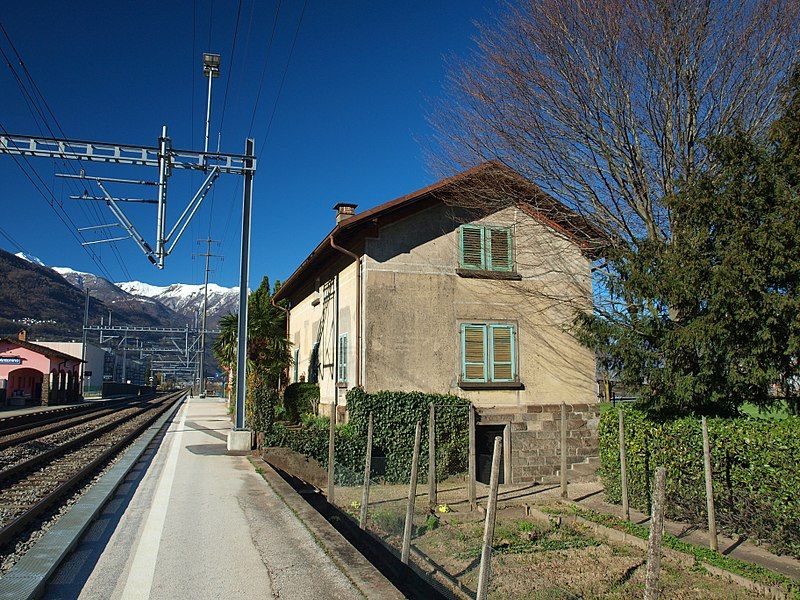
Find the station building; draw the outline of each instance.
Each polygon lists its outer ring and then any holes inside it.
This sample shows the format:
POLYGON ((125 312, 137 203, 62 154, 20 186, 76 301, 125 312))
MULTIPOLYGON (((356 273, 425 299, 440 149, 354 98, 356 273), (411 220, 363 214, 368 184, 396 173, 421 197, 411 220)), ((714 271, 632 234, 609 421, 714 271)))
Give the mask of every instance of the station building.
POLYGON ((81 359, 61 351, 27 341, 27 331, 21 330, 17 338, 5 337, 0 338, 0 385, 5 384, 6 404, 22 404, 28 402, 40 401, 42 405, 72 402, 80 400, 80 371, 81 359))

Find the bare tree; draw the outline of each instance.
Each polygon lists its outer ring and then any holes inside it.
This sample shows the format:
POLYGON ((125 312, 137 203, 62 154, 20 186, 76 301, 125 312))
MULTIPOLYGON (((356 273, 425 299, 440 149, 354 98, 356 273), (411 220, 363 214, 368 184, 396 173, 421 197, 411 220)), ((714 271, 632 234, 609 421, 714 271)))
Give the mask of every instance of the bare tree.
MULTIPOLYGON (((533 209, 555 217, 552 195, 580 215, 590 216, 614 241, 634 247, 641 239, 669 239, 671 218, 662 200, 675 191, 680 181, 711 165, 702 140, 738 128, 757 134, 769 124, 781 102, 782 85, 798 55, 800 3, 796 0, 523 0, 509 4, 494 23, 480 28, 475 55, 451 66, 447 93, 430 118, 437 132, 433 154, 440 170, 451 171, 493 159, 521 173, 545 192, 532 200, 533 209)), ((498 196, 479 193, 472 185, 457 203, 488 209, 498 196)))

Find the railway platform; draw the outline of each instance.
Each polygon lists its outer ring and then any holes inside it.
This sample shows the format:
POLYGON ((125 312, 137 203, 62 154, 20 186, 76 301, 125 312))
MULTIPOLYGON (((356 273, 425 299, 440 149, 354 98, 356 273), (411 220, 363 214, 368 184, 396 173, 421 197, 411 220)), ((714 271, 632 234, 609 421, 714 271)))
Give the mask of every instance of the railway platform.
POLYGON ((252 466, 246 456, 233 456, 226 453, 226 441, 230 423, 225 403, 213 398, 186 400, 167 429, 153 442, 68 558, 50 580, 44 598, 175 599, 266 597, 271 598, 353 598, 362 596, 349 579, 323 551, 310 532, 252 466))

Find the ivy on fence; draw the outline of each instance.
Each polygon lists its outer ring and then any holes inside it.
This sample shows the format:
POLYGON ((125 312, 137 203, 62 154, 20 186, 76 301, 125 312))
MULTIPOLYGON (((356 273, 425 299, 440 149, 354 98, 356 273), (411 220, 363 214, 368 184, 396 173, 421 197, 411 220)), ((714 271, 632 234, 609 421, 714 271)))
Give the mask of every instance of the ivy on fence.
MULTIPOLYGON (((800 472, 796 469, 800 461, 800 418, 793 417, 777 420, 744 417, 708 419, 717 520, 727 530, 773 543, 776 550, 800 557, 800 472)), ((699 418, 683 418, 661 422, 648 419, 644 413, 634 409, 625 409, 625 435, 629 496, 631 505, 645 512, 649 512, 651 479, 657 465, 667 469, 667 516, 703 525, 706 518, 701 423, 699 418)), ((617 412, 609 411, 602 415, 599 429, 602 478, 608 501, 621 502, 617 412)))

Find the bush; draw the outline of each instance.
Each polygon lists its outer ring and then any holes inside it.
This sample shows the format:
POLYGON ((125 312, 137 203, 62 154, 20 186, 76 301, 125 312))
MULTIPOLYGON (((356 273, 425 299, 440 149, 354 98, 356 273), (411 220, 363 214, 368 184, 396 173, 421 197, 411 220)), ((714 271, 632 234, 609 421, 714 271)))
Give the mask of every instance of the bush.
MULTIPOLYGON (((421 448, 421 457, 427 456, 428 445, 427 427, 430 403, 436 405, 437 478, 442 479, 449 475, 464 472, 467 466, 468 430, 468 401, 451 395, 426 394, 419 392, 395 392, 381 391, 370 395, 361 388, 353 388, 347 395, 349 423, 359 437, 366 438, 369 413, 373 412, 373 443, 375 448, 382 448, 386 457, 386 481, 390 483, 406 483, 410 477, 416 422, 421 420, 423 434, 421 448)), ((420 480, 427 480, 427 460, 420 458, 420 480)))
MULTIPOLYGON (((728 530, 770 542, 776 550, 800 557, 800 478, 796 466, 800 461, 800 418, 790 417, 779 421, 742 417, 729 419, 721 418, 708 420, 716 512, 719 525, 728 530)), ((701 421, 697 418, 683 418, 661 422, 648 419, 644 413, 633 409, 625 409, 625 437, 630 505, 649 513, 651 477, 658 465, 667 470, 666 516, 699 524, 706 523, 706 512, 701 421)), ((601 464, 600 472, 609 502, 621 502, 617 411, 613 410, 602 414, 599 429, 601 464)))
MULTIPOLYGON (((421 419, 423 426, 420 466, 420 480, 427 480, 427 427, 429 406, 432 402, 436 407, 437 478, 442 478, 466 471, 468 440, 468 401, 452 396, 418 393, 382 392, 367 394, 359 387, 347 394, 349 424, 337 426, 335 442, 335 482, 340 485, 357 485, 362 483, 368 418, 371 410, 373 414, 373 449, 382 449, 386 457, 386 469, 385 480, 389 483, 407 483, 410 476, 416 422, 421 419)), ((324 417, 302 416, 303 425, 299 427, 274 426, 272 433, 267 435, 264 442, 268 446, 284 446, 313 458, 326 469, 328 462, 329 419, 324 417)))
POLYGON ((299 382, 291 384, 285 389, 283 399, 283 405, 286 412, 287 419, 293 423, 299 423, 303 414, 316 414, 316 408, 319 402, 320 396, 319 386, 312 383, 299 382))

